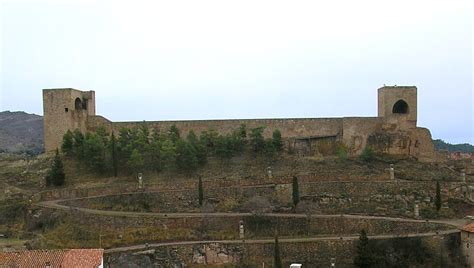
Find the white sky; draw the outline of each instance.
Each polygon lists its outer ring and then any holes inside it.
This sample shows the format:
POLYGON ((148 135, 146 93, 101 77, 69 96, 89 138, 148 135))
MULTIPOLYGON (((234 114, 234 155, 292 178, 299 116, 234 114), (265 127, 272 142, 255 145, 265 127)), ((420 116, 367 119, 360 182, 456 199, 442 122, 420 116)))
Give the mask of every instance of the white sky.
POLYGON ((453 143, 464 142, 474 143, 472 64, 474 56, 472 48, 473 22, 471 1, 224 1, 117 1, 67 0, 3 1, 1 5, 0 74, 0 110, 21 110, 42 115, 41 88, 68 87, 96 91, 98 113, 114 121, 137 120, 299 117, 376 116, 376 89, 384 84, 414 85, 418 87, 419 125, 430 129, 434 138, 441 138, 453 143))

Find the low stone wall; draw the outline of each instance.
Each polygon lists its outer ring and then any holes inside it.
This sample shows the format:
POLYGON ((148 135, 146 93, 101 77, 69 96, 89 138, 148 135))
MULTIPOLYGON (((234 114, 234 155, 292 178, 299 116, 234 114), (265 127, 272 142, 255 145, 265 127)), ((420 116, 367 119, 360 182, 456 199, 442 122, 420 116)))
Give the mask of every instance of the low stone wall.
MULTIPOLYGON (((163 267, 193 267, 199 265, 209 266, 236 265, 246 265, 250 267, 261 267, 264 262, 266 267, 272 267, 273 263, 274 249, 274 243, 260 243, 256 244, 244 243, 237 244, 211 243, 209 244, 185 245, 161 247, 144 251, 120 253, 105 254, 105 267, 121 267, 125 265, 136 265, 140 267, 150 266, 154 264, 163 267)), ((399 239, 383 239, 371 241, 381 246, 388 251, 386 258, 404 256, 407 262, 417 260, 409 265, 425 267, 435 267, 439 265, 447 267, 464 267, 465 261, 459 253, 459 244, 451 241, 457 241, 458 233, 436 237, 404 238, 403 245, 417 247, 422 254, 417 255, 413 252, 402 253, 405 248, 397 248, 396 244, 400 244, 399 239)), ((346 241, 335 240, 329 241, 299 242, 301 243, 285 242, 280 241, 279 246, 284 267, 288 267, 292 263, 299 263, 306 267, 330 267, 331 259, 335 260, 336 267, 354 267, 353 260, 356 254, 358 240, 346 241)), ((386 259, 385 261, 397 264, 397 260, 386 259)))
POLYGON ((395 221, 380 219, 357 219, 337 216, 333 217, 295 217, 289 216, 285 217, 263 216, 226 216, 204 215, 200 217, 174 217, 170 214, 169 218, 149 217, 144 216, 138 217, 99 215, 91 214, 75 211, 73 217, 81 227, 90 226, 92 230, 98 226, 105 230, 113 230, 117 233, 140 227, 157 227, 172 235, 175 229, 181 229, 198 230, 204 236, 216 233, 224 233, 230 238, 239 238, 239 223, 243 220, 246 237, 253 238, 272 237, 276 230, 282 236, 335 235, 355 235, 363 229, 370 234, 403 234, 452 229, 452 226, 428 222, 395 221))
MULTIPOLYGON (((33 201, 42 201, 62 199, 67 199, 116 194, 132 192, 137 192, 137 184, 127 184, 125 185, 116 185, 113 187, 108 186, 88 188, 75 188, 53 189, 40 192, 33 196, 33 201)), ((251 178, 244 178, 235 180, 219 179, 204 179, 205 187, 210 188, 235 187, 248 186, 255 186, 269 184, 290 184, 294 176, 279 176, 270 178, 265 177, 251 178)), ((388 174, 385 176, 376 174, 362 175, 340 175, 328 173, 326 174, 306 174, 298 175, 298 178, 301 183, 310 182, 318 182, 339 181, 343 182, 382 181, 386 181, 390 178, 388 174)), ((192 189, 197 189, 197 179, 189 179, 189 180, 148 184, 145 183, 146 191, 156 191, 192 189)))
MULTIPOLYGON (((346 213, 367 213, 378 215, 413 216, 414 203, 418 203, 422 206, 430 206, 434 203, 436 183, 432 182, 392 182, 388 181, 368 182, 326 182, 300 182, 300 189, 301 202, 294 210, 292 206, 292 184, 282 184, 235 186, 216 188, 209 188, 209 182, 204 182, 204 197, 208 204, 203 208, 208 212, 258 212, 258 204, 252 204, 254 197, 259 196, 268 201, 271 207, 265 212, 289 212, 335 214, 346 213)), ((179 212, 199 212, 203 211, 198 202, 197 186, 195 184, 191 190, 173 190, 162 192, 133 193, 71 200, 63 203, 70 206, 107 210, 124 211, 172 213, 179 212)), ((443 183, 442 187, 444 197, 453 194, 462 194, 448 191, 453 187, 457 187, 457 183, 443 183)))

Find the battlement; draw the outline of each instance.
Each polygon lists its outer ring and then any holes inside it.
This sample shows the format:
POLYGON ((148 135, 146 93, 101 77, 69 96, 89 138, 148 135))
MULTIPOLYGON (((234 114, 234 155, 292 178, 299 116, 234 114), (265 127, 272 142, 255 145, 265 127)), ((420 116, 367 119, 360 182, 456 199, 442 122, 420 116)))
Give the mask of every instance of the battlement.
POLYGON ((285 142, 287 148, 302 155, 311 155, 315 153, 320 143, 342 143, 347 148, 350 155, 360 155, 366 146, 371 146, 382 152, 392 154, 411 155, 421 159, 430 159, 434 152, 430 134, 428 130, 416 127, 417 117, 417 88, 413 86, 385 86, 378 89, 378 117, 311 118, 261 119, 202 120, 117 122, 112 122, 101 116, 95 115, 95 91, 82 91, 71 88, 43 89, 45 149, 48 153, 61 146, 63 136, 68 130, 73 131, 77 129, 84 133, 102 128, 111 133, 116 133, 123 128, 132 128, 145 124, 150 128, 165 133, 173 125, 179 128, 183 136, 191 130, 198 134, 203 131, 213 129, 222 134, 230 133, 244 124, 249 128, 265 127, 263 134, 266 138, 271 137, 273 129, 279 129, 285 142))

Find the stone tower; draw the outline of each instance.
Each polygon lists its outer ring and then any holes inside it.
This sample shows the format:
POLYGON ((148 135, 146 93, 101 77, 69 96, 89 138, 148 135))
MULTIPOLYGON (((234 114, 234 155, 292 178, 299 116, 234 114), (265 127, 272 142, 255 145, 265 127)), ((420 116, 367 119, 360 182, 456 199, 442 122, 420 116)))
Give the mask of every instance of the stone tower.
POLYGON ((95 91, 82 91, 70 88, 58 88, 56 89, 43 89, 43 101, 44 123, 44 140, 45 152, 50 152, 56 150, 56 148, 62 144, 63 135, 69 130, 74 131, 72 130, 78 129, 85 133, 87 126, 87 117, 95 115, 95 91))
POLYGON ((414 86, 385 86, 378 89, 378 117, 383 117, 383 118, 406 121, 411 127, 416 127, 417 121, 417 88, 414 86))

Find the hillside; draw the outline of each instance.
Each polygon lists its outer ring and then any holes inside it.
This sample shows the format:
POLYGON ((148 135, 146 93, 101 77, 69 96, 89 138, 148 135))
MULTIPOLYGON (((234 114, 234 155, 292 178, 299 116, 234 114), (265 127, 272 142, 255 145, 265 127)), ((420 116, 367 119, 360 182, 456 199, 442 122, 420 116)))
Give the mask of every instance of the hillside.
POLYGON ((466 143, 462 144, 451 144, 444 141, 440 139, 432 140, 436 150, 446 150, 450 152, 474 152, 474 146, 470 144, 466 143))
POLYGON ((0 113, 0 152, 38 154, 43 152, 43 121, 42 116, 20 112, 15 112, 5 111, 0 113))

